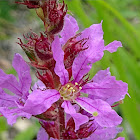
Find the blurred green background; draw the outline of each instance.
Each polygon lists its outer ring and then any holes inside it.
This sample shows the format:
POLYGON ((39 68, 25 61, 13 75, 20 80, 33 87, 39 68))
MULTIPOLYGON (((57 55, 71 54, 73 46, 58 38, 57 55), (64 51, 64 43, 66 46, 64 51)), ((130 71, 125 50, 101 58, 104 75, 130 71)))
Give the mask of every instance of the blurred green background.
MULTIPOLYGON (((90 72, 92 77, 99 69, 105 69, 108 67, 110 67, 112 75, 116 76, 118 80, 122 80, 128 83, 129 87, 129 93, 131 97, 126 96, 123 104, 116 108, 118 112, 124 119, 122 124, 124 131, 119 135, 124 137, 128 140, 140 140, 140 0, 65 0, 68 6, 69 13, 72 13, 78 21, 81 30, 88 27, 93 24, 101 22, 103 19, 103 27, 105 43, 107 44, 114 40, 119 40, 123 43, 123 48, 119 48, 118 51, 112 54, 106 52, 102 60, 94 64, 93 68, 90 72)), ((19 46, 14 43, 18 40, 16 38, 20 36, 24 33, 28 33, 30 28, 31 29, 36 32, 43 31, 43 24, 37 17, 34 10, 30 10, 26 8, 26 6, 14 4, 13 0, 0 0, 0 68, 2 68, 8 73, 15 73, 11 68, 11 60, 15 52, 19 51, 24 54, 19 46), (14 42, 12 43, 6 43, 8 42, 14 42)), ((39 124, 34 120, 30 122, 24 122, 28 126, 25 129, 19 130, 19 127, 23 127, 24 123, 18 126, 10 127, 6 124, 6 120, 0 116, 0 140, 28 140, 35 139, 36 133, 39 128, 39 124)))

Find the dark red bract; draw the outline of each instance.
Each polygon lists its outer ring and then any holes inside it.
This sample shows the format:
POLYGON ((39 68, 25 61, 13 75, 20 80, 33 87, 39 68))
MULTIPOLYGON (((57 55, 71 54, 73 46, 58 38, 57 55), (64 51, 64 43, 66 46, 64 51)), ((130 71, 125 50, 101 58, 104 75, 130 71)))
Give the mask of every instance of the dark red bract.
POLYGON ((41 75, 38 71, 37 74, 38 75, 36 75, 38 79, 40 79, 44 84, 47 88, 54 89, 55 87, 54 82, 53 78, 54 80, 52 73, 48 70, 44 71, 45 72, 41 75))
POLYGON ((25 2, 16 2, 16 3, 25 5, 30 9, 39 8, 39 1, 41 0, 22 0, 25 2))
POLYGON ((65 131, 62 135, 63 135, 63 139, 67 140, 74 139, 81 139, 89 137, 96 129, 97 128, 93 129, 93 127, 91 130, 92 124, 91 122, 91 125, 89 120, 89 122, 82 125, 80 127, 76 132, 75 129, 75 124, 73 118, 70 118, 67 124, 65 131))
POLYGON ((39 15, 43 21, 46 29, 46 33, 49 34, 53 34, 53 35, 61 31, 63 27, 64 23, 64 18, 66 14, 67 10, 67 8, 64 2, 62 3, 58 3, 57 0, 47 0, 49 1, 45 1, 41 6, 43 13, 44 17, 42 19, 42 14, 41 17, 39 12, 38 16, 39 15))
POLYGON ((76 39, 81 33, 78 34, 68 40, 66 44, 64 45, 62 49, 64 50, 64 64, 69 73, 69 74, 71 78, 72 74, 71 68, 74 60, 79 53, 84 50, 88 48, 88 47, 85 48, 83 47, 86 43, 88 39, 89 38, 85 38, 81 40, 77 41, 77 39, 76 39))
POLYGON ((54 68, 55 62, 53 58, 53 55, 51 49, 50 42, 49 42, 47 37, 45 37, 41 32, 41 36, 40 37, 36 34, 34 32, 30 32, 32 33, 26 37, 24 35, 24 39, 25 38, 27 42, 28 41, 25 45, 19 37, 20 43, 17 43, 20 45, 27 55, 31 62, 30 64, 35 67, 39 69, 45 70, 49 69, 52 70, 54 68))

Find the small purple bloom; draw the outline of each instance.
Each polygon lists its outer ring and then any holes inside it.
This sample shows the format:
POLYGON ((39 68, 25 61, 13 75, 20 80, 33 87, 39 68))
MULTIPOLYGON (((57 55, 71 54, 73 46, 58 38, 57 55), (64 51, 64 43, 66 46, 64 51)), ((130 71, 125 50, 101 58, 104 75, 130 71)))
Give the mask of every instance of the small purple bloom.
POLYGON ((13 62, 13 64, 12 64, 15 70, 16 70, 18 74, 19 80, 15 79, 17 78, 11 74, 8 75, 6 74, 1 70, 0 71, 0 111, 4 117, 5 116, 7 118, 8 124, 12 125, 12 124, 16 122, 17 117, 21 116, 24 117, 30 118, 31 116, 31 114, 25 112, 20 109, 19 106, 24 106, 24 104, 26 101, 28 97, 31 83, 30 69, 29 67, 23 59, 19 54, 15 54, 13 62), (4 89, 8 89, 13 94, 6 94, 4 90, 4 89))
MULTIPOLYGON (((54 70, 56 74, 60 77, 60 80, 62 85, 59 91, 61 96, 62 97, 64 101, 62 105, 66 113, 70 114, 74 114, 74 110, 71 103, 77 103, 81 107, 91 114, 92 114, 94 118, 97 123, 104 127, 112 127, 117 125, 121 123, 122 119, 117 114, 110 106, 109 104, 104 101, 100 99, 93 100, 89 98, 85 97, 82 97, 82 88, 83 84, 86 85, 86 83, 84 83, 84 79, 82 79, 85 73, 86 74, 90 69, 86 67, 88 67, 88 63, 84 63, 87 61, 96 59, 96 55, 86 56, 85 57, 85 53, 92 52, 92 49, 84 51, 79 54, 74 61, 72 68, 73 80, 68 80, 68 74, 64 67, 62 55, 62 50, 58 38, 56 38, 56 39, 52 45, 52 49, 54 58, 56 62, 56 65, 54 70), (57 46, 57 48, 59 47, 58 51, 55 51, 57 46), (57 57, 54 56, 58 55, 57 56, 57 57), (83 54, 82 56, 80 55, 83 54), (83 69, 80 68, 82 67, 83 69)), ((127 92, 127 88, 125 91, 124 89, 125 95, 127 92)), ((95 54, 96 54, 96 52, 92 53, 95 54)), ((91 94, 89 93, 87 92, 87 94, 91 94)))
MULTIPOLYGON (((94 63, 102 58, 104 50, 108 50, 111 52, 116 51, 116 49, 121 43, 116 42, 112 43, 112 48, 109 44, 108 48, 104 47, 104 42, 102 38, 103 34, 101 28, 101 24, 96 24, 83 31, 81 35, 83 37, 89 34, 89 40, 87 43, 90 45, 88 49, 84 51, 79 53, 79 54, 75 59, 72 66, 72 71, 73 79, 69 80, 69 75, 64 65, 64 53, 61 47, 61 44, 57 36, 52 44, 52 50, 54 59, 56 62, 54 71, 58 75, 60 79, 61 85, 58 90, 52 89, 48 89, 43 92, 37 92, 30 94, 25 106, 24 110, 26 111, 31 110, 34 115, 45 112, 53 103, 60 99, 63 100, 62 106, 67 114, 70 114, 73 118, 75 122, 76 127, 74 128, 78 129, 80 125, 88 121, 88 116, 77 113, 73 106, 75 103, 92 115, 94 120, 102 127, 113 127, 121 123, 122 119, 111 107, 108 100, 113 99, 113 102, 123 99, 125 94, 127 94, 127 84, 120 81, 116 81, 113 77, 109 76, 101 82, 95 82, 91 80, 87 80, 84 75, 88 73, 92 66, 92 63, 94 63), (96 92, 99 98, 93 99, 86 97, 84 97, 83 93, 94 95, 96 96, 96 92), (85 87, 92 86, 89 90, 85 87), (108 91, 113 92, 112 96, 108 91), (97 88, 94 88, 94 85, 97 85, 97 88)), ((104 78, 104 73, 103 75, 100 71, 101 75, 95 77, 94 79, 100 79, 104 78)), ((108 74, 110 72, 107 70, 108 74)))

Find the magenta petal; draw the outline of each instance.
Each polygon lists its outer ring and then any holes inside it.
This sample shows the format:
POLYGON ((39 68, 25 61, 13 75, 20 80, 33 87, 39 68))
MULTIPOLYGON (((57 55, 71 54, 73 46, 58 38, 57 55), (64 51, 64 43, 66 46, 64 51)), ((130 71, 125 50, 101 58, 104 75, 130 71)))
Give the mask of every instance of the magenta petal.
POLYGON ((64 44, 72 37, 75 36, 76 33, 79 29, 77 22, 75 18, 67 14, 65 17, 64 21, 64 25, 63 29, 60 33, 60 34, 62 38, 61 39, 61 43, 64 44))
POLYGON ((56 37, 52 44, 52 47, 53 57, 56 62, 54 71, 55 71, 56 74, 60 77, 60 81, 62 85, 63 85, 68 82, 69 78, 67 70, 65 68, 63 60, 64 62, 64 52, 61 47, 61 45, 59 41, 59 39, 60 38, 56 37))
MULTIPOLYGON (((86 50, 80 53, 79 54, 75 59, 73 63, 72 69, 72 73, 75 81, 77 82, 87 73, 88 73, 92 66, 92 63, 96 63, 95 62, 100 60, 102 57, 104 53, 103 54, 104 42, 102 39, 101 41, 97 42, 89 48, 86 50)), ((93 43, 92 41, 91 43, 93 43)))
POLYGON ((13 62, 13 66, 17 72, 19 77, 19 83, 16 78, 16 77, 11 74, 8 75, 6 74, 1 70, 0 71, 0 86, 1 88, 5 88, 9 90, 15 94, 21 97, 26 100, 28 95, 28 92, 30 88, 31 82, 30 69, 28 65, 27 65, 23 59, 19 54, 15 54, 13 62))
POLYGON ((104 79, 109 76, 111 76, 110 69, 110 68, 105 69, 107 70, 101 70, 97 72, 95 76, 94 76, 92 80, 96 83, 101 83, 103 80, 104 79))
POLYGON ((80 97, 76 99, 76 103, 82 107, 83 109, 91 114, 93 114, 93 112, 98 112, 98 106, 95 106, 94 104, 95 100, 90 99, 86 97, 80 97), (89 103, 88 101, 89 99, 89 103))
POLYGON ((48 140, 49 138, 48 134, 47 133, 44 128, 41 127, 37 135, 37 140, 48 140))
POLYGON ((103 100, 104 100, 110 104, 114 104, 113 103, 121 100, 124 99, 124 98, 128 91, 128 87, 127 83, 125 83, 121 81, 117 81, 115 77, 114 76, 110 76, 109 67, 108 69, 99 71, 94 77, 92 80, 94 81, 91 83, 87 83, 89 84, 84 85, 81 91, 88 94, 92 94, 89 97, 94 99, 95 96, 95 98, 99 98, 103 100))
POLYGON ((87 45, 95 45, 93 44, 92 44, 87 43, 90 42, 94 42, 95 43, 101 41, 103 38, 103 33, 104 35, 102 27, 102 20, 101 23, 97 24, 95 24, 91 25, 88 29, 87 27, 83 32, 82 30, 82 33, 79 38, 79 39, 88 38, 90 39, 88 41, 86 44, 87 45))
POLYGON ((38 80, 34 85, 32 89, 35 90, 39 89, 43 90, 47 88, 46 87, 42 81, 38 80))
POLYGON ((78 39, 80 40, 84 38, 89 38, 87 42, 84 46, 85 48, 87 47, 89 48, 79 54, 75 59, 73 63, 72 69, 72 73, 75 80, 76 81, 78 82, 86 73, 88 73, 92 66, 92 63, 94 63, 102 58, 104 54, 104 44, 103 37, 102 22, 99 24, 95 24, 84 30, 81 35, 80 35, 78 39))
POLYGON ((4 73, 1 69, 0 71, 0 86, 1 88, 5 88, 9 90, 13 93, 19 96, 22 96, 22 92, 21 92, 19 84, 17 81, 16 77, 14 75, 10 74, 9 75, 4 73))
POLYGON ((74 113, 76 114, 71 114, 72 118, 73 117, 75 124, 75 130, 78 130, 80 126, 81 125, 89 121, 89 118, 85 115, 83 115, 79 113, 74 113))
POLYGON ((12 96, 8 94, 5 93, 4 90, 3 91, 0 87, 0 107, 16 107, 17 106, 15 102, 17 99, 18 101, 18 98, 14 96, 12 96))
POLYGON ((109 110, 104 112, 104 109, 99 108, 101 109, 101 115, 98 115, 100 116, 96 118, 96 121, 100 126, 105 127, 111 127, 116 126, 120 124, 121 124, 122 120, 122 118, 112 109, 111 111, 111 108, 109 112, 109 110))
POLYGON ((80 125, 84 124, 85 123, 89 120, 88 117, 79 113, 76 113, 76 111, 72 104, 71 105, 70 101, 64 101, 61 106, 64 108, 65 112, 69 114, 73 117, 75 124, 75 130, 78 130, 80 125))
POLYGON ((110 43, 106 46, 105 46, 104 50, 106 50, 112 53, 117 51, 118 47, 122 47, 122 43, 119 41, 115 41, 117 40, 114 41, 110 43))
POLYGON ((86 139, 89 140, 112 140, 116 137, 117 133, 121 132, 117 130, 119 129, 116 127, 109 127, 107 128, 97 128, 93 134, 88 138, 86 139))
POLYGON ((23 94, 27 94, 30 88, 31 84, 31 80, 30 69, 29 65, 25 62, 20 54, 15 54, 12 65, 13 65, 14 69, 17 71, 19 79, 19 85, 21 89, 21 91, 23 94))
POLYGON ((36 90, 31 93, 28 97, 28 99, 27 99, 24 107, 21 107, 24 111, 29 113, 33 115, 35 115, 40 114, 44 112, 51 107, 51 105, 55 102, 59 100, 60 96, 60 95, 57 90, 51 89, 49 89, 44 91, 38 90, 36 90))
POLYGON ((111 108, 109 104, 104 101, 103 101, 99 99, 93 100, 89 98, 85 97, 80 97, 76 99, 77 104, 78 104, 85 110, 91 114, 95 113, 93 112, 98 112, 98 114, 95 118, 94 116, 95 121, 101 126, 104 127, 113 127, 120 124, 122 122, 122 118, 111 108))
POLYGON ((64 111, 69 114, 75 114, 76 112, 75 108, 73 106, 70 102, 71 101, 64 101, 61 106, 63 109, 64 107, 64 111))
POLYGON ((6 118, 7 118, 7 121, 9 125, 13 125, 15 123, 17 118, 20 117, 25 117, 29 119, 30 119, 31 115, 32 114, 29 114, 25 112, 24 112, 21 110, 17 108, 18 109, 9 109, 5 107, 1 107, 0 109, 0 113, 6 118))

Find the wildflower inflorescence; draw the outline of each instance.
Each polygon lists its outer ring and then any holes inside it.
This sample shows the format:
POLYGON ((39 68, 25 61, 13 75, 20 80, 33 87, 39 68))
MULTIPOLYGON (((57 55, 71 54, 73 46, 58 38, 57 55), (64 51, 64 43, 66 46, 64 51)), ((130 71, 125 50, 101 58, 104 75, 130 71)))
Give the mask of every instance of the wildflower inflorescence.
POLYGON ((15 54, 13 62, 13 66, 17 73, 19 78, 19 82, 15 76, 6 74, 0 69, 0 112, 3 116, 7 118, 8 124, 13 125, 18 117, 25 117, 29 119, 31 116, 35 117, 39 120, 41 127, 36 138, 39 140, 56 139, 62 139, 67 140, 71 139, 98 140, 106 139, 107 140, 114 139, 118 133, 123 130, 117 126, 122 123, 122 118, 111 108, 120 104, 127 93, 128 88, 127 84, 121 81, 117 81, 114 76, 110 76, 109 67, 105 70, 100 70, 91 80, 88 73, 92 67, 92 64, 102 59, 105 50, 106 50, 112 53, 116 51, 118 47, 122 47, 121 41, 114 41, 106 46, 104 44, 102 26, 102 22, 98 24, 94 24, 80 33, 76 34, 79 28, 76 20, 72 16, 67 14, 67 5, 63 2, 61 3, 57 0, 25 0, 22 2, 17 2, 25 5, 30 9, 35 9, 38 16, 43 22, 44 24, 45 31, 38 36, 37 34, 31 31, 30 35, 23 35, 27 43, 25 43, 19 38, 19 44, 25 52, 30 61, 28 64, 23 60, 22 56, 18 54, 15 54), (29 63, 31 66, 36 68, 36 77, 39 79, 32 88, 31 83, 30 68, 28 65, 29 63), (4 89, 9 89, 15 96, 5 93, 4 89))

